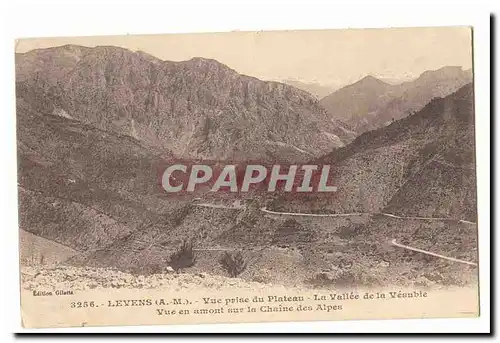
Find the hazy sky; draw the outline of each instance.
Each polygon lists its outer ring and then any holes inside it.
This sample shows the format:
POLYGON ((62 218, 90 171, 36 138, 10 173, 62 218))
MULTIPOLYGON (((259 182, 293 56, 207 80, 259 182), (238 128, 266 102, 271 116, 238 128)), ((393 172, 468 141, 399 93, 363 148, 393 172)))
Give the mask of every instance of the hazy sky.
POLYGON ((213 33, 199 34, 140 35, 120 36, 103 36, 68 38, 21 39, 17 43, 15 52, 25 52, 33 49, 72 44, 88 46, 113 45, 135 50, 141 50, 165 60, 179 61, 197 57, 213 58, 227 65, 240 73, 264 79, 297 79, 308 82, 317 82, 323 84, 344 85, 355 81, 369 74, 386 78, 402 78, 415 77, 427 70, 432 70, 447 66, 461 66, 465 69, 471 68, 472 62, 471 31, 466 27, 444 27, 438 28, 374 29, 295 31, 213 33))

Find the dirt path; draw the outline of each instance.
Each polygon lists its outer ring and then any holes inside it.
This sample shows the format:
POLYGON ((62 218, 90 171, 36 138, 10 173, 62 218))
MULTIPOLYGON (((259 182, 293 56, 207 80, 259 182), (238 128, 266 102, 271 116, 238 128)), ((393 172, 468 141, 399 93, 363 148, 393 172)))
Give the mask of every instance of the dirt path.
POLYGON ((235 206, 230 206, 213 204, 203 203, 201 204, 193 204, 193 206, 202 207, 212 208, 225 209, 232 209, 237 210, 244 209, 247 207, 243 205, 235 206))
POLYGON ((264 207, 260 209, 260 210, 266 213, 278 215, 300 216, 319 217, 336 217, 355 216, 368 215, 371 213, 355 213, 335 214, 317 214, 299 213, 283 212, 279 212, 268 210, 264 207))
MULTIPOLYGON (((308 213, 286 212, 278 212, 269 210, 265 207, 263 207, 259 210, 266 213, 276 215, 294 216, 317 217, 344 217, 351 216, 374 215, 374 213, 354 213, 332 214, 318 214, 308 213)), ((395 238, 390 243, 390 244, 401 248, 418 252, 455 262, 476 266, 478 265, 473 262, 458 259, 442 255, 428 251, 397 243, 395 238)), ((429 220, 442 221, 455 220, 457 219, 447 218, 423 217, 404 217, 386 213, 379 213, 382 215, 392 218, 407 220, 429 220)), ((234 207, 221 205, 203 204, 196 204, 196 206, 231 209, 238 209, 245 208, 245 206, 234 207)), ((464 220, 458 220, 458 222, 474 225, 476 225, 476 223, 464 220)))
MULTIPOLYGON (((317 214, 311 213, 289 212, 280 212, 269 210, 265 207, 262 207, 260 210, 265 213, 277 215, 299 216, 316 217, 342 217, 353 216, 372 215, 376 215, 377 213, 370 213, 362 212, 364 213, 355 212, 351 213, 331 214, 317 214)), ((472 225, 476 225, 476 223, 465 220, 458 220, 453 218, 435 217, 404 217, 388 213, 378 213, 380 214, 387 217, 399 219, 414 220, 427 220, 444 221, 457 220, 458 222, 472 225)), ((200 204, 193 204, 194 206, 201 207, 224 209, 230 209, 237 210, 244 209, 247 207, 244 205, 232 206, 204 203, 200 204)))
MULTIPOLYGON (((382 215, 389 217, 398 219, 415 220, 427 220, 444 221, 455 220, 457 219, 449 218, 429 217, 404 217, 391 214, 387 213, 379 213, 382 215)), ((465 223, 473 225, 476 225, 476 223, 464 220, 458 220, 458 222, 465 223)))
POLYGON ((456 262, 470 265, 477 266, 477 264, 476 263, 458 259, 438 254, 428 251, 421 249, 415 248, 405 245, 396 242, 396 238, 389 242, 392 245, 405 249, 418 252, 429 255, 456 262))
MULTIPOLYGON (((355 213, 332 214, 315 214, 309 213, 287 212, 278 212, 269 210, 265 207, 259 209, 266 213, 278 215, 302 216, 317 217, 335 217, 350 216, 373 215, 377 215, 378 213, 361 213, 353 212, 355 213)), ((474 225, 476 225, 476 223, 464 220, 459 220, 451 218, 421 217, 404 217, 391 214, 387 213, 379 213, 380 214, 389 217, 398 219, 415 220, 428 220, 445 221, 456 220, 459 222, 474 225)))

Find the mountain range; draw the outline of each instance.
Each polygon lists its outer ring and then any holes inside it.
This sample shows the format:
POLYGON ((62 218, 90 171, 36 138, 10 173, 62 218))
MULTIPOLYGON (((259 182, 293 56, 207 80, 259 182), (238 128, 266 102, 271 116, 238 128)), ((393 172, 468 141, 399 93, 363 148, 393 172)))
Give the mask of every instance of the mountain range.
POLYGON ((23 54, 16 54, 16 77, 17 95, 41 112, 67 117, 103 130, 132 137, 161 154, 173 155, 184 158, 248 160, 301 160, 320 155, 353 139, 355 134, 339 120, 330 116, 309 93, 279 82, 266 82, 239 73, 212 59, 196 58, 181 62, 164 61, 147 54, 109 46, 90 48, 79 46, 65 46, 31 51, 23 54))
POLYGON ((285 79, 281 81, 284 83, 305 91, 313 95, 318 99, 321 99, 330 94, 339 87, 335 85, 323 85, 317 82, 309 82, 297 80, 289 79, 285 79))
MULTIPOLYGON (((337 91, 319 102, 309 93, 279 82, 267 82, 243 75, 214 60, 196 58, 182 62, 163 61, 147 54, 114 47, 89 48, 70 45, 16 54, 17 137, 20 228, 26 232, 59 243, 72 264, 109 266, 121 269, 143 269, 154 263, 163 263, 183 239, 195 239, 198 247, 222 246, 236 249, 256 247, 249 269, 252 274, 267 268, 277 281, 311 277, 317 269, 332 262, 324 258, 332 248, 332 236, 344 227, 363 225, 383 236, 389 226, 377 218, 359 222, 344 217, 333 223, 270 218, 259 211, 263 205, 275 210, 309 213, 387 213, 402 216, 442 217, 476 221, 476 193, 473 86, 467 72, 453 66, 425 73, 413 81, 393 86, 371 76, 337 91), (338 192, 333 195, 306 195, 301 198, 281 196, 256 198, 242 211, 195 207, 188 198, 164 196, 158 183, 163 167, 176 158, 229 160, 292 161, 331 164, 338 192)), ((217 252, 201 249, 196 268, 217 272, 217 252)), ((460 232, 446 226, 447 235, 460 237, 460 232)), ((349 255, 350 247, 338 245, 338 249, 349 255)))
POLYGON ((312 195, 271 197, 262 200, 253 199, 245 209, 237 210, 198 207, 186 202, 165 213, 162 221, 133 230, 127 235, 100 249, 87 251, 71 258, 71 263, 75 265, 117 267, 124 270, 146 270, 152 265, 165 262, 175 246, 184 239, 194 239, 197 248, 197 264, 193 270, 218 274, 222 272, 216 262, 220 252, 217 248, 243 250, 249 262, 248 270, 241 277, 247 280, 260 280, 263 273, 268 282, 296 284, 312 278, 318 270, 329 270, 333 265, 356 274, 351 282, 357 285, 392 282, 400 284, 417 281, 423 275, 432 278, 438 265, 443 282, 459 283, 471 276, 453 264, 447 264, 438 259, 430 260, 420 255, 409 257, 402 251, 386 246, 393 237, 405 243, 412 237, 411 244, 454 257, 475 261, 477 250, 475 226, 460 224, 459 220, 476 221, 476 192, 475 183, 473 93, 472 85, 466 85, 448 97, 436 99, 415 114, 393 123, 386 127, 363 134, 348 145, 310 162, 329 163, 335 165, 335 180, 339 190, 337 194, 328 196, 312 195), (365 213, 361 216, 321 218, 274 216, 264 215, 259 209, 264 205, 275 211, 306 213, 365 213), (406 217, 450 218, 443 222, 402 220, 384 217, 380 213, 406 217), (391 260, 391 269, 380 270, 380 264, 391 260))
POLYGON ((476 199, 474 113, 473 90, 472 84, 468 84, 449 96, 432 100, 418 112, 378 129, 363 133, 347 146, 336 149, 331 153, 311 162, 335 165, 334 184, 338 185, 338 192, 333 196, 310 195, 295 199, 286 198, 281 201, 286 211, 307 212, 329 211, 335 213, 367 212, 372 213, 387 212, 405 216, 454 218, 475 221, 476 215, 476 199))
POLYGON ((472 82, 472 70, 464 70, 460 67, 453 67, 449 66, 437 70, 424 72, 417 79, 397 84, 390 84, 372 76, 367 76, 357 82, 342 88, 321 99, 320 104, 326 108, 331 115, 344 121, 358 133, 361 133, 384 126, 395 120, 400 119, 423 108, 426 104, 434 98, 447 96, 466 84, 472 82))

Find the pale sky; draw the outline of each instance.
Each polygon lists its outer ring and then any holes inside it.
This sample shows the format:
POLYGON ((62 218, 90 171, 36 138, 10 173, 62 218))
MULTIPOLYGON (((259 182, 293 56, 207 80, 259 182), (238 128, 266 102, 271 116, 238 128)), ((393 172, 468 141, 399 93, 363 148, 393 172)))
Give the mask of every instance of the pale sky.
POLYGON ((437 27, 431 28, 377 29, 247 32, 147 35, 41 38, 19 39, 16 45, 16 52, 25 52, 33 49, 72 44, 88 46, 115 45, 135 51, 141 50, 164 60, 176 61, 187 60, 194 57, 212 58, 227 65, 240 73, 268 80, 297 79, 307 82, 316 82, 326 85, 343 85, 351 83, 367 75, 372 75, 385 78, 404 78, 415 77, 427 70, 434 70, 446 66, 462 66, 465 70, 472 67, 471 29, 467 27, 437 27))

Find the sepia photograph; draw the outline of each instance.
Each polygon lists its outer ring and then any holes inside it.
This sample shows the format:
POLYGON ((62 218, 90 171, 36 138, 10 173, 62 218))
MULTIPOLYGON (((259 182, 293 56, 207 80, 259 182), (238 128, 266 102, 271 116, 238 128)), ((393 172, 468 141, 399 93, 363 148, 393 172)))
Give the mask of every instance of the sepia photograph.
POLYGON ((474 75, 471 26, 442 27, 271 31, 43 38, 26 38, 15 41, 15 72, 21 310, 24 327, 51 327, 148 324, 451 317, 479 316, 478 271, 478 227, 474 75))

